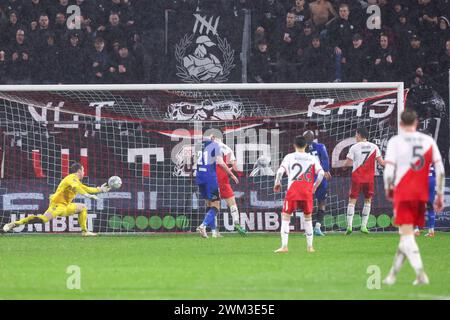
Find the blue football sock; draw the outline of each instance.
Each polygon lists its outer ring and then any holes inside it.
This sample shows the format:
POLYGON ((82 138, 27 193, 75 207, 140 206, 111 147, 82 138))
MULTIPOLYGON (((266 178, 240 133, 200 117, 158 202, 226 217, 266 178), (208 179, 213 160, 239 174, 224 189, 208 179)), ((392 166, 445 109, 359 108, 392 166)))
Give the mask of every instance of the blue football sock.
POLYGON ((215 216, 217 212, 217 209, 214 207, 210 207, 205 216, 203 223, 205 226, 209 226, 213 231, 216 228, 215 223, 215 216))
POLYGON ((434 229, 435 227, 435 214, 434 210, 430 210, 427 212, 428 218, 428 228, 430 229, 434 229))

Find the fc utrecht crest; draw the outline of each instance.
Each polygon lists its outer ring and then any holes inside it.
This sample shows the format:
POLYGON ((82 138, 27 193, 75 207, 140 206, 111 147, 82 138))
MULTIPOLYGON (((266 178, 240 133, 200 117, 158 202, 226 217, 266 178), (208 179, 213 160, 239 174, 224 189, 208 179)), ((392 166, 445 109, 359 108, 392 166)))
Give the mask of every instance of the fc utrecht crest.
POLYGON ((235 67, 234 60, 234 51, 231 47, 226 38, 221 38, 217 31, 220 19, 220 16, 217 17, 211 16, 208 21, 207 16, 202 16, 199 14, 193 14, 195 21, 192 34, 185 34, 184 36, 175 47, 175 55, 177 62, 177 75, 183 82, 190 83, 221 83, 227 81, 231 70, 235 67))

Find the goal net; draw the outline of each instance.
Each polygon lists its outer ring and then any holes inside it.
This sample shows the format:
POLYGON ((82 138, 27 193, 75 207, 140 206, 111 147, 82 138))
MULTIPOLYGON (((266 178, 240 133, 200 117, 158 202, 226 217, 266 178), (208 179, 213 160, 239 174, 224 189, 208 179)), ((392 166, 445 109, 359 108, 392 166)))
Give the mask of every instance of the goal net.
MULTIPOLYGON (((86 203, 89 212, 88 227, 91 231, 115 233, 154 232, 179 232, 194 231, 204 218, 205 204, 199 197, 195 183, 195 155, 204 134, 213 134, 221 139, 235 152, 240 183, 233 186, 242 224, 250 231, 278 231, 284 193, 273 193, 274 175, 284 156, 292 150, 293 138, 311 129, 319 142, 325 144, 329 154, 332 178, 328 182, 326 214, 323 223, 325 230, 340 230, 344 229, 351 170, 343 168, 346 153, 353 142, 357 126, 365 126, 370 132, 370 140, 378 145, 384 155, 388 139, 398 131, 398 115, 403 107, 404 88, 401 83, 322 84, 230 85, 182 85, 0 86, 0 223, 2 224, 33 214, 45 213, 50 197, 62 178, 67 175, 70 162, 77 161, 84 165, 86 174, 84 183, 91 186, 101 185, 112 175, 119 175, 123 181, 121 189, 100 195, 97 201, 78 196, 74 201, 86 203)), ((373 230, 392 229, 390 204, 384 199, 381 172, 377 170, 375 194, 369 226, 373 230)), ((17 227, 14 232, 80 232, 77 216, 57 218, 44 225, 39 224, 17 227)), ((222 231, 233 231, 232 220, 223 200, 218 222, 222 231)), ((301 213, 297 213, 293 220, 294 230, 301 230, 301 213)), ((356 211, 354 224, 357 228, 362 205, 360 201, 356 211)), ((283 179, 283 191, 288 182, 283 179)))

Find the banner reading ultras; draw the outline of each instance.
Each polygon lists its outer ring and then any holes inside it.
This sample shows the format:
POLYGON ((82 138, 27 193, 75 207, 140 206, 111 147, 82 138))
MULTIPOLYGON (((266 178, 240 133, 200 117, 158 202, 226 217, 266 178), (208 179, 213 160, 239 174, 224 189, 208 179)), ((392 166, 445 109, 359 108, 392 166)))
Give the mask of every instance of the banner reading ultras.
MULTIPOLYGON (((86 170, 85 184, 100 185, 113 175, 119 175, 124 181, 122 188, 99 196, 99 201, 77 198, 87 204, 90 216, 89 229, 100 232, 175 231, 194 230, 203 217, 205 204, 198 196, 195 180, 196 159, 202 137, 212 134, 228 145, 235 153, 240 184, 233 186, 243 224, 251 231, 273 231, 279 229, 279 215, 284 194, 273 192, 274 173, 286 154, 293 151, 292 139, 306 130, 313 130, 319 142, 324 143, 328 151, 333 179, 329 180, 326 228, 336 230, 343 227, 350 179, 349 172, 342 168, 348 149, 354 142, 355 129, 362 124, 369 129, 371 139, 384 152, 389 138, 397 132, 397 95, 392 89, 338 90, 308 90, 110 91, 68 91, 0 92, 0 210, 0 222, 4 223, 24 215, 45 212, 49 197, 68 170, 71 161, 81 162, 86 170)), ((379 178, 381 171, 377 168, 377 186, 373 209, 374 216, 373 227, 390 228, 391 205, 385 201, 379 178)), ((27 226, 16 232, 79 231, 76 217, 55 220, 44 226, 27 226)), ((222 230, 233 230, 224 202, 220 223, 222 230)), ((300 229, 300 218, 294 228, 300 229)))

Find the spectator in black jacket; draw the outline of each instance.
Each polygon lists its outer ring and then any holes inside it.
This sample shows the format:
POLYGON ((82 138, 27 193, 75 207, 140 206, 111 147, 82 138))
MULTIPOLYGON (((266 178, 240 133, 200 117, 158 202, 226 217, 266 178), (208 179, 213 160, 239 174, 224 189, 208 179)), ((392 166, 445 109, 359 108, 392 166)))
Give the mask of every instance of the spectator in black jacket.
POLYGON ((61 61, 62 61, 61 67, 63 74, 63 82, 66 84, 80 84, 85 82, 85 57, 84 52, 80 45, 80 41, 78 33, 71 33, 69 41, 68 46, 64 48, 61 61))
POLYGON ((46 5, 45 7, 42 0, 32 0, 24 3, 23 9, 22 12, 22 16, 27 24, 30 29, 35 31, 38 26, 41 13, 46 13, 46 5))
POLYGON ((94 44, 94 48, 90 50, 88 54, 87 61, 87 76, 90 82, 96 84, 107 83, 109 79, 108 78, 108 69, 111 63, 109 56, 105 48, 105 41, 101 38, 96 38, 94 44))
POLYGON ((250 81, 260 83, 268 83, 273 82, 273 74, 272 69, 270 64, 271 60, 270 56, 268 52, 268 43, 263 39, 258 42, 256 51, 253 55, 251 59, 250 66, 250 81))
POLYGON ((447 39, 450 39, 450 24, 449 20, 447 16, 442 16, 440 17, 439 18, 439 32, 438 30, 439 43, 438 48, 440 49, 445 46, 447 39))
POLYGON ((327 48, 323 46, 319 35, 315 33, 312 37, 311 45, 307 48, 302 58, 302 62, 300 76, 300 81, 305 82, 328 82, 330 79, 330 75, 332 56, 331 51, 327 48))
POLYGON ((297 82, 297 66, 294 64, 299 61, 297 61, 297 55, 298 45, 300 30, 295 23, 295 14, 292 12, 288 12, 286 15, 286 21, 284 25, 276 31, 276 40, 278 44, 279 64, 279 74, 281 82, 297 82))
POLYGON ((30 83, 31 68, 30 68, 32 60, 31 49, 27 42, 25 35, 25 30, 19 29, 16 34, 16 38, 14 42, 8 51, 10 61, 9 72, 9 84, 26 84, 30 83))
POLYGON ((303 28, 304 23, 311 20, 311 13, 309 8, 309 4, 306 3, 305 0, 295 0, 295 6, 291 8, 290 12, 294 13, 295 17, 295 23, 301 28, 303 28))
POLYGON ((270 46, 274 47, 276 42, 274 39, 277 28, 282 25, 286 15, 286 11, 282 4, 277 0, 261 0, 261 2, 256 8, 255 16, 256 26, 256 33, 258 39, 264 38, 268 41, 270 46))
POLYGON ((367 82, 368 80, 367 70, 369 69, 370 61, 370 55, 368 50, 364 43, 363 37, 359 34, 354 34, 352 42, 352 47, 348 50, 344 59, 344 73, 345 81, 350 82, 367 82))
POLYGON ((372 68, 373 72, 370 80, 381 82, 390 82, 396 80, 396 55, 394 50, 389 43, 389 38, 385 35, 380 35, 380 43, 379 47, 377 51, 372 59, 372 68))
POLYGON ((136 65, 134 57, 130 54, 128 48, 125 43, 121 43, 119 47, 118 55, 116 56, 113 64, 110 68, 110 73, 112 78, 112 82, 116 83, 120 83, 127 84, 135 83, 136 65))
POLYGON ((417 34, 417 28, 409 22, 409 18, 407 12, 404 10, 398 14, 398 20, 394 27, 395 40, 398 51, 400 57, 403 57, 403 55, 407 50, 410 44, 409 39, 415 34, 417 34))
POLYGON ((330 47, 334 48, 335 60, 335 81, 340 82, 342 78, 342 74, 341 65, 343 56, 345 51, 349 49, 352 45, 352 37, 357 31, 356 27, 349 21, 349 17, 350 13, 349 7, 346 3, 342 3, 339 8, 339 17, 335 20, 330 23, 328 27, 327 36, 329 40, 330 47))
POLYGON ((121 24, 120 18, 118 14, 114 12, 109 15, 109 22, 105 29, 104 33, 102 33, 107 45, 111 45, 113 41, 116 41, 123 42, 127 39, 125 31, 121 24))
POLYGON ((419 67, 425 67, 428 58, 426 50, 422 46, 422 41, 418 35, 413 35, 410 39, 410 45, 405 54, 403 58, 399 63, 399 69, 400 73, 403 77, 404 81, 406 82, 408 77, 411 77, 411 74, 415 73, 419 67))
POLYGON ((44 45, 40 45, 40 52, 35 52, 35 68, 33 68, 36 73, 33 78, 36 78, 36 83, 47 84, 56 84, 60 82, 61 71, 60 64, 60 48, 56 45, 55 40, 55 35, 52 31, 47 31, 45 36, 44 45))
POLYGON ((18 29, 25 29, 23 25, 20 21, 18 15, 19 14, 15 11, 13 10, 9 12, 9 21, 6 25, 4 29, 1 33, 0 36, 0 43, 3 42, 3 44, 7 46, 11 44, 15 41, 16 34, 18 29))

